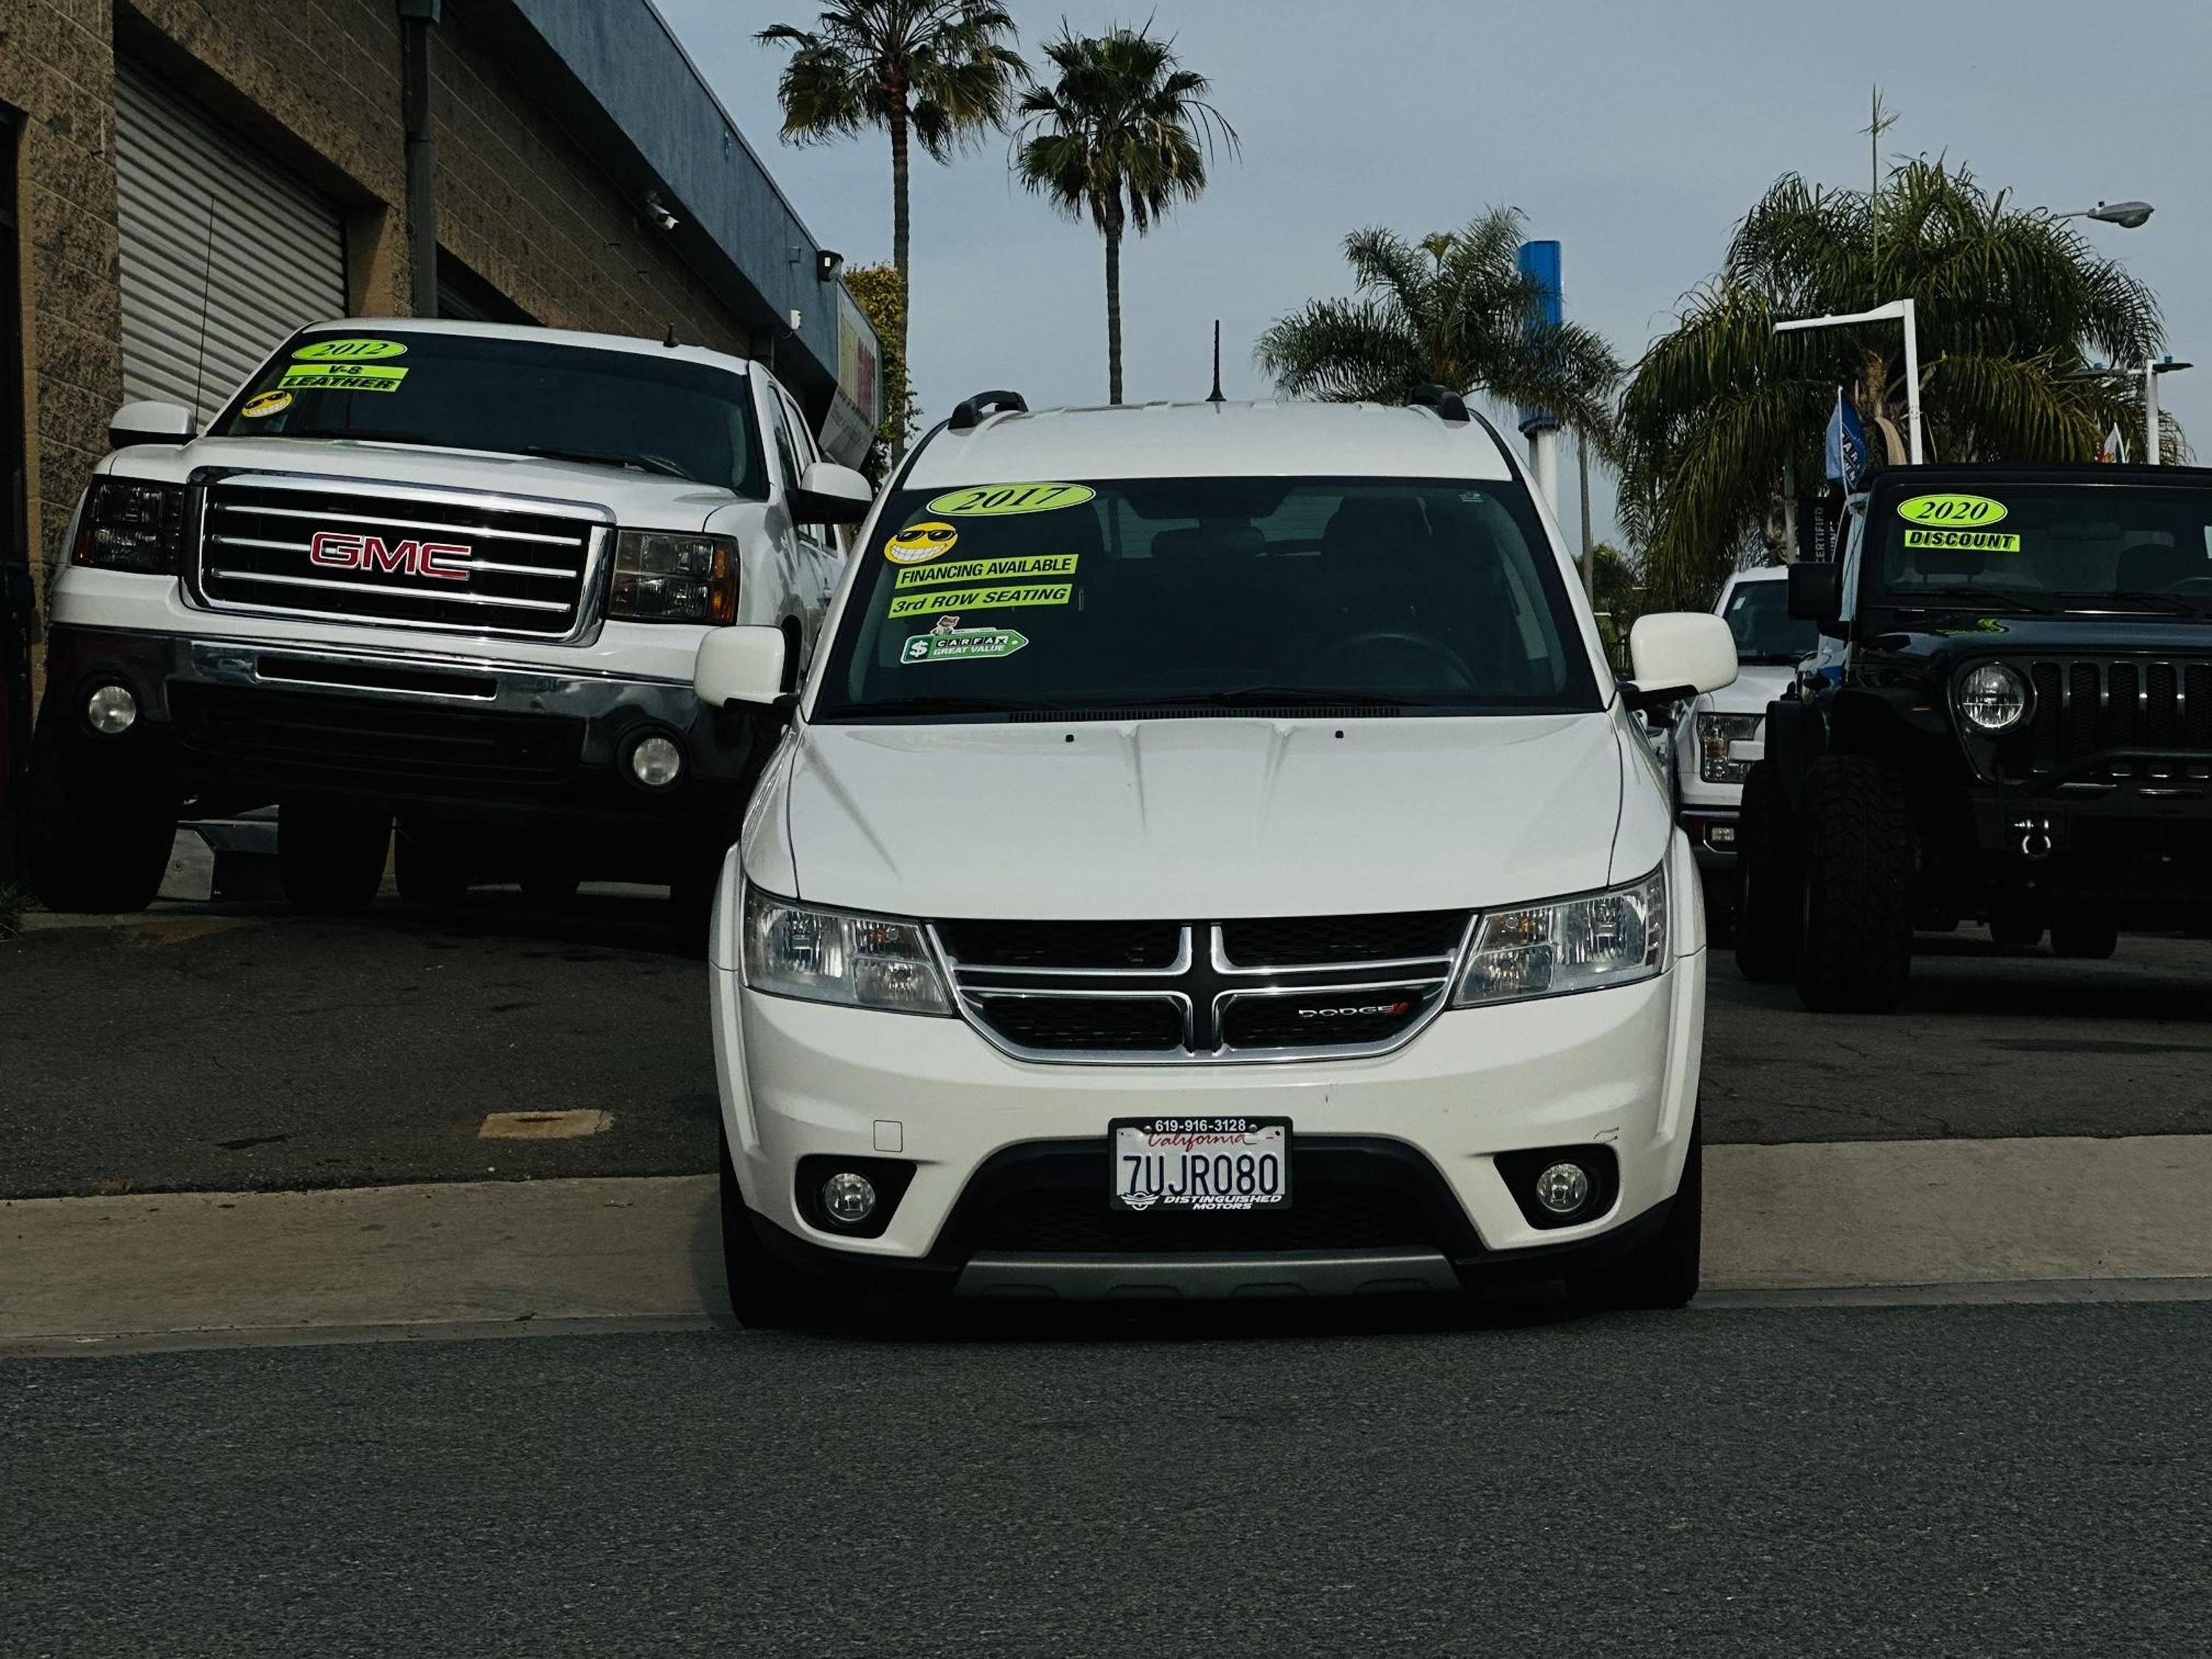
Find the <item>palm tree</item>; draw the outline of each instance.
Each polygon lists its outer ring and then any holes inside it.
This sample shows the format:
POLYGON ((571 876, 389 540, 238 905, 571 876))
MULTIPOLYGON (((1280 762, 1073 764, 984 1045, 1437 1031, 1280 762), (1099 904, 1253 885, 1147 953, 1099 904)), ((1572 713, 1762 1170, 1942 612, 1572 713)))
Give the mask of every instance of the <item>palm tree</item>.
POLYGON ((1541 318, 1542 284, 1517 267, 1522 220, 1517 210, 1502 208, 1486 212, 1459 231, 1431 234, 1415 246, 1387 229, 1368 228, 1348 234, 1343 246, 1358 287, 1358 298, 1316 301, 1272 325, 1259 340, 1257 361, 1285 394, 1339 401, 1402 403, 1415 387, 1430 383, 1547 410, 1604 447, 1611 430, 1611 394, 1622 367, 1603 338, 1578 325, 1547 323, 1541 318))
POLYGON ((1061 35, 1044 49, 1060 76, 1054 85, 1032 87, 1021 100, 1015 171, 1029 191, 1045 196, 1071 219, 1089 218, 1105 239, 1109 399, 1122 402, 1122 334, 1121 308, 1121 246, 1129 228, 1142 235, 1178 201, 1194 200, 1203 192, 1217 139, 1234 155, 1238 143, 1236 132, 1208 100, 1210 80, 1180 65, 1170 40, 1154 40, 1146 28, 1115 27, 1101 37, 1078 38, 1064 22, 1061 35))
MULTIPOLYGON (((1015 89, 1028 80, 1027 64, 1008 45, 1018 33, 1007 9, 988 0, 838 0, 822 9, 811 31, 781 23, 758 32, 759 41, 795 48, 778 82, 786 143, 823 143, 872 127, 888 130, 890 140, 894 204, 894 262, 902 289, 911 295, 909 152, 913 140, 937 161, 948 162, 955 149, 976 141, 984 130, 1003 128, 1015 89)), ((905 314, 901 313, 897 344, 903 360, 907 342, 905 314)))
POLYGON ((2138 364, 2159 353, 2163 330, 2156 296, 2117 264, 2100 257, 2068 226, 1984 190, 1968 172, 1917 159, 1899 166, 1881 193, 1821 190, 1791 174, 1780 179, 1735 229, 1721 275, 1690 298, 1674 330, 1650 346, 1623 398, 1623 521, 1644 549, 1650 587, 1667 604, 1695 603, 1714 591, 1792 474, 1801 489, 1820 479, 1822 432, 1844 387, 1882 453, 1905 413, 1900 331, 1893 324, 1775 334, 1777 319, 1858 312, 1909 296, 1917 303, 1924 448, 1931 460, 2092 460, 2115 422, 2141 429, 2140 393, 2088 373, 2091 357, 2138 364))

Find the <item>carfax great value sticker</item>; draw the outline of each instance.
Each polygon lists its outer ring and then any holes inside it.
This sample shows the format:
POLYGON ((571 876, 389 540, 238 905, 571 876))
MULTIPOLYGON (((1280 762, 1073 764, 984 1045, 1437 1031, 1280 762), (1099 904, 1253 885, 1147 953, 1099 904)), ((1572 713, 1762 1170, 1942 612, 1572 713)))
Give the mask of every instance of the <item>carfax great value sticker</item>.
POLYGON ((1071 582, 961 588, 893 596, 887 616, 891 618, 946 612, 1063 605, 1069 603, 1073 588, 1071 582))
POLYGON ((1064 554, 1020 556, 961 560, 935 564, 912 566, 899 570, 895 586, 903 588, 1007 580, 1075 574, 1079 556, 1064 554))

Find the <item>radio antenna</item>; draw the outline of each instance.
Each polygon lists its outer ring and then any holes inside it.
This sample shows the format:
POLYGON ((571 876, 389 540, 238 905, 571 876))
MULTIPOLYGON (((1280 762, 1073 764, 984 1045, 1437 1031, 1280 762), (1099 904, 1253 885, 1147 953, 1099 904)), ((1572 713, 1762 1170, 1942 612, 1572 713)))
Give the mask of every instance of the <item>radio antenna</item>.
POLYGON ((196 366, 192 413, 196 420, 200 415, 204 402, 204 374, 209 314, 210 307, 213 245, 215 238, 216 208, 216 199, 210 191, 208 202, 208 223, 198 323, 198 361, 196 366))
POLYGON ((1217 318, 1213 329, 1212 376, 1212 389, 1207 401, 1216 404, 1225 402, 1221 382, 1220 323, 1217 318))

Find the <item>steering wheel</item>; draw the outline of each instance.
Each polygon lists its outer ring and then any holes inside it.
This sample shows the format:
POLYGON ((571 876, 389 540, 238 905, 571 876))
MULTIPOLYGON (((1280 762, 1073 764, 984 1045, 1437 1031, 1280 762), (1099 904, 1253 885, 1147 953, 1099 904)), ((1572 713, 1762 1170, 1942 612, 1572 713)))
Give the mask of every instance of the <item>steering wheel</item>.
POLYGON ((2212 575, 2202 575, 2185 578, 2163 591, 2177 595, 2188 594, 2201 594, 2212 590, 2212 575))
POLYGON ((1444 666, 1458 681, 1458 689, 1473 689, 1476 680, 1470 666, 1457 652, 1431 636, 1393 629, 1371 629, 1350 636, 1322 651, 1318 660, 1324 663, 1340 656, 1377 645, 1389 645, 1410 647, 1444 666))

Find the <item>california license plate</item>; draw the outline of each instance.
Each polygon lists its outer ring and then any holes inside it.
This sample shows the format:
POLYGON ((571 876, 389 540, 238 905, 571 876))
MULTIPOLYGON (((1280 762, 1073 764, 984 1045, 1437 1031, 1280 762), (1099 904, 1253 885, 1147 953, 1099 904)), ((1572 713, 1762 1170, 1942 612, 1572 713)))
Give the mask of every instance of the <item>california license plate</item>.
POLYGON ((1287 1208, 1291 1200, 1290 1120, 1284 1118, 1224 1118, 1116 1119, 1109 1126, 1114 1170, 1109 1199, 1114 1209, 1130 1211, 1249 1211, 1287 1208))

